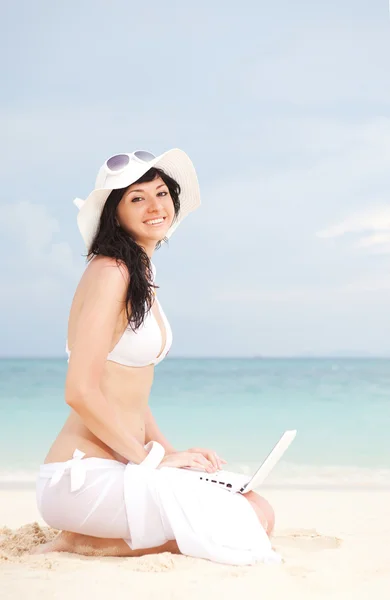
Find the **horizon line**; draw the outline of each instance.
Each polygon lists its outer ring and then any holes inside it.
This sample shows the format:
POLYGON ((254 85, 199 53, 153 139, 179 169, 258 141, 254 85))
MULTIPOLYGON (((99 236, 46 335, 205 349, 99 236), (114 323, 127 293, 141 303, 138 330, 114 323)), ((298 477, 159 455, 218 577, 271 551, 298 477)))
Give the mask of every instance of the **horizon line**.
MULTIPOLYGON (((340 360, 347 359, 390 359, 390 354, 316 354, 306 354, 269 355, 230 355, 224 356, 214 355, 210 356, 204 355, 200 356, 192 355, 181 355, 166 357, 167 360, 171 359, 178 360, 222 360, 227 359, 260 360, 311 359, 336 359, 340 360)), ((66 363, 66 356, 60 355, 16 355, 0 356, 0 360, 64 360, 66 363)))

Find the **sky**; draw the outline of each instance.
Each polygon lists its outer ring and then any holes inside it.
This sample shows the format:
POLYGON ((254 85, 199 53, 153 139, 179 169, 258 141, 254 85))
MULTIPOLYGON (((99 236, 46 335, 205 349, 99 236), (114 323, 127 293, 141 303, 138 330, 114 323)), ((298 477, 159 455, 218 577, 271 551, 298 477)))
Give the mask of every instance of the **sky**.
POLYGON ((333 0, 326 2, 275 0, 218 0, 130 2, 123 0, 15 1, 4 8, 0 25, 0 55, 2 90, 0 100, 1 150, 0 239, 0 356, 64 357, 69 307, 85 264, 83 241, 77 229, 74 196, 85 198, 92 191, 99 166, 112 154, 145 148, 157 155, 175 146, 186 151, 194 163, 200 183, 202 206, 182 223, 168 243, 154 254, 159 298, 173 330, 171 357, 345 355, 390 356, 390 21, 387 1, 333 0))

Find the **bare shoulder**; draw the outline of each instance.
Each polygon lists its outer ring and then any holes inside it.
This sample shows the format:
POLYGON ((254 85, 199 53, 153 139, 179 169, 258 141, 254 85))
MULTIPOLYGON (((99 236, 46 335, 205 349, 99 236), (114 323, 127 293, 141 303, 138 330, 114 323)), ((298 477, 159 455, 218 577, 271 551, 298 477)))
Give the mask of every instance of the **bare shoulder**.
POLYGON ((116 297, 123 300, 130 281, 129 273, 125 264, 121 262, 117 262, 115 258, 103 256, 97 256, 88 265, 81 280, 82 284, 82 298, 84 299, 89 296, 99 296, 104 302, 104 299, 116 297))
POLYGON ((96 278, 107 283, 110 282, 114 284, 122 282, 128 285, 130 279, 128 270, 126 266, 122 261, 118 261, 114 258, 105 256, 96 256, 89 264, 86 271, 90 277, 96 278))
POLYGON ((102 375, 107 356, 112 346, 113 339, 126 302, 126 293, 129 281, 128 271, 125 265, 117 264, 116 260, 111 258, 99 256, 92 260, 83 274, 83 288, 79 303, 69 322, 68 339, 68 346, 71 352, 67 377, 67 389, 70 394, 79 388, 96 387, 102 375))
POLYGON ((113 257, 96 256, 88 265, 83 274, 75 292, 70 311, 68 322, 68 346, 72 349, 77 330, 82 322, 87 318, 94 317, 97 321, 101 318, 107 319, 107 314, 116 319, 124 308, 130 279, 125 264, 118 264, 113 257))

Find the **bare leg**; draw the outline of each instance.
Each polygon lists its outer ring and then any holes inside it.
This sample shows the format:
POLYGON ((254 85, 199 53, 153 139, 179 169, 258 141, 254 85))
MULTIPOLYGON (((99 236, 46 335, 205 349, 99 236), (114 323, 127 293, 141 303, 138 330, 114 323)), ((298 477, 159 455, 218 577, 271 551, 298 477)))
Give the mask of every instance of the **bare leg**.
POLYGON ((260 495, 252 491, 251 491, 246 494, 243 494, 243 497, 246 498, 251 505, 255 512, 261 524, 265 530, 268 536, 271 536, 274 528, 275 520, 275 516, 274 511, 272 507, 265 498, 261 497, 260 495))
POLYGON ((176 541, 170 541, 163 545, 158 547, 138 550, 131 550, 124 540, 120 539, 111 539, 101 538, 68 532, 63 531, 52 541, 40 545, 33 550, 31 554, 41 554, 51 552, 67 552, 85 555, 100 556, 137 557, 149 554, 155 554, 165 552, 170 552, 176 554, 180 554, 176 541))

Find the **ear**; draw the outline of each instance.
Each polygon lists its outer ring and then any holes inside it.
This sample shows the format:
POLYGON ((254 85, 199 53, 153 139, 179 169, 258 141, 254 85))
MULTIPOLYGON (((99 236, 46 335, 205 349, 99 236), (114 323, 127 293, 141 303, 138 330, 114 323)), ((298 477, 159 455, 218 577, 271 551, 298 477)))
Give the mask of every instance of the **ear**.
POLYGON ((75 198, 73 201, 73 202, 78 209, 80 210, 84 204, 85 201, 79 198, 75 198))

